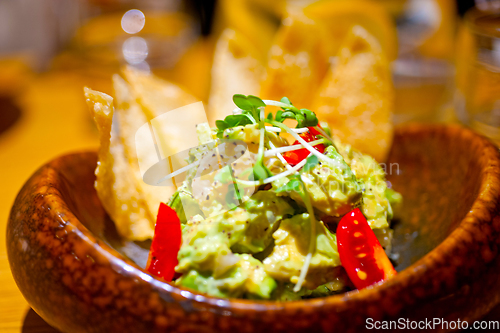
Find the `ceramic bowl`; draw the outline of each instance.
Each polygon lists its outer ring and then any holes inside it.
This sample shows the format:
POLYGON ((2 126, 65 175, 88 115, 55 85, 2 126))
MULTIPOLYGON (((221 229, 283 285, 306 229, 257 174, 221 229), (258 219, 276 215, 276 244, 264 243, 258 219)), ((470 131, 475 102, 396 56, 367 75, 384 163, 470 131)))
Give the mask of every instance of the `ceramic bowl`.
POLYGON ((7 233, 8 255, 13 275, 21 291, 34 310, 51 325, 65 332, 287 332, 344 332, 365 330, 372 322, 386 320, 422 320, 435 318, 472 321, 484 316, 500 299, 500 219, 499 215, 500 159, 498 149, 486 139, 466 129, 456 126, 411 125, 397 129, 393 146, 386 168, 391 185, 403 194, 404 202, 401 218, 395 225, 394 251, 400 254, 396 264, 398 275, 383 283, 361 290, 333 296, 285 303, 213 298, 181 289, 148 274, 140 267, 147 252, 147 244, 128 243, 121 240, 101 205, 93 186, 97 155, 93 152, 78 153, 60 157, 42 167, 27 182, 19 193, 11 212, 7 233))

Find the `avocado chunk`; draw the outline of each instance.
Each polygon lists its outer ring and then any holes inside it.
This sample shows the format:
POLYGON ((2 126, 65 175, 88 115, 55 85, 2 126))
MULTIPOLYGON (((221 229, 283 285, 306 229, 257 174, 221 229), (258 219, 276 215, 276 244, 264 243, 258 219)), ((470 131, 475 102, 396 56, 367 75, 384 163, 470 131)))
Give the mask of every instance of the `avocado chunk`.
POLYGON ((272 293, 277 286, 277 282, 266 273, 262 264, 260 261, 247 254, 233 255, 237 261, 230 260, 229 267, 226 271, 219 275, 209 273, 202 273, 195 270, 191 270, 179 278, 176 282, 177 285, 193 289, 217 297, 244 297, 254 299, 269 299, 272 293))
MULTIPOLYGON (((297 283, 305 259, 308 253, 311 228, 311 220, 308 213, 303 213, 282 221, 278 229, 272 234, 275 241, 275 246, 271 254, 263 260, 265 270, 272 277, 279 281, 297 283)), ((337 247, 335 235, 330 233, 321 221, 317 221, 316 230, 316 249, 312 256, 308 272, 305 279, 304 286, 308 289, 313 289, 334 279, 331 274, 340 263, 337 247)))
POLYGON ((357 179, 362 183, 363 197, 360 207, 369 224, 372 229, 386 228, 389 227, 388 220, 392 218, 393 212, 389 198, 394 197, 393 203, 396 204, 401 197, 398 192, 388 192, 387 183, 385 177, 385 172, 381 165, 373 158, 354 149, 349 145, 336 142, 336 146, 346 162, 350 167, 357 179))
MULTIPOLYGON (((321 162, 309 171, 302 174, 302 178, 308 192, 313 207, 325 215, 334 216, 342 216, 360 204, 362 196, 362 184, 358 182, 355 176, 340 154, 336 150, 334 146, 328 146, 325 151, 326 155, 337 162, 337 165, 331 165, 321 162), (341 164, 342 168, 336 166, 341 164)), ((288 194, 293 200, 302 203, 302 199, 299 193, 293 191, 288 194)), ((272 186, 278 188, 279 182, 272 186)))
POLYGON ((245 253, 257 253, 263 251, 272 241, 272 234, 277 229, 282 218, 285 216, 294 214, 293 208, 288 204, 286 200, 277 196, 274 192, 266 191, 258 191, 249 200, 244 203, 244 208, 249 214, 249 220, 245 222, 247 225, 241 233, 234 237, 233 241, 234 243, 231 248, 236 252, 245 253))

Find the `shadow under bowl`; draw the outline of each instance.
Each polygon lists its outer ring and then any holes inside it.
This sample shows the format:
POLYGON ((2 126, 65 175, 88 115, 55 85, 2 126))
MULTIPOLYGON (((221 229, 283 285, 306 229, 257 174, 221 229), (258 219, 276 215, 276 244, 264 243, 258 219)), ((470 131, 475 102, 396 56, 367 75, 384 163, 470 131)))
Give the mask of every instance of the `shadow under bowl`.
POLYGON ((396 268, 400 273, 386 282, 358 291, 322 298, 283 303, 279 302, 214 298, 181 289, 148 274, 141 268, 147 255, 147 244, 128 243, 119 238, 93 187, 97 158, 94 152, 77 153, 60 157, 40 168, 27 182, 18 195, 11 212, 7 232, 8 256, 14 278, 23 294, 34 310, 51 325, 65 332, 140 332, 144 331, 215 332, 334 332, 364 331, 371 320, 421 320, 439 318, 449 321, 460 319, 471 322, 480 318, 500 301, 500 219, 499 215, 500 171, 500 156, 497 148, 485 138, 458 126, 430 125, 409 125, 397 129, 392 150, 385 168, 393 188, 403 194, 404 202, 400 220, 394 226, 394 252, 399 253, 396 268))

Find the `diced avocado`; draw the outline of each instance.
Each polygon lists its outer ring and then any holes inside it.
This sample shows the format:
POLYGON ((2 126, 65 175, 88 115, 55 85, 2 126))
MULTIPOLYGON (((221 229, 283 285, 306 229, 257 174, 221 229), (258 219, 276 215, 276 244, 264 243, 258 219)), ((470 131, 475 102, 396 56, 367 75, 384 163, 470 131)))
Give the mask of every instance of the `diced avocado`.
MULTIPOLYGON (((225 139, 229 139, 242 140, 247 144, 249 149, 252 153, 256 154, 258 150, 260 139, 260 132, 258 124, 250 124, 243 126, 238 126, 224 130, 223 136, 225 139)), ((266 143, 269 139, 277 148, 288 144, 286 139, 272 132, 266 132, 266 143)))
MULTIPOLYGON (((326 155, 339 163, 344 168, 339 168, 321 162, 309 171, 303 173, 302 178, 310 197, 311 201, 313 207, 324 214, 331 216, 342 216, 354 208, 360 203, 362 196, 362 187, 340 154, 336 152, 335 147, 329 146, 326 150, 326 155)), ((303 202, 299 193, 292 190, 289 194, 292 199, 298 202, 303 202)))
POLYGON ((191 270, 179 278, 176 282, 177 285, 187 287, 217 297, 241 297, 265 299, 269 299, 277 285, 276 281, 265 272, 261 262, 247 254, 235 255, 237 261, 226 271, 222 275, 217 275, 208 273, 201 273, 196 270, 191 270))
POLYGON ((279 222, 284 216, 293 214, 293 208, 282 198, 277 197, 273 192, 259 191, 243 204, 245 208, 238 207, 215 216, 204 219, 199 215, 196 219, 188 220, 183 231, 183 245, 178 255, 179 263, 176 270, 182 273, 192 269, 203 271, 214 271, 217 255, 232 253, 231 248, 236 252, 256 253, 263 251, 272 241, 272 234, 279 224, 279 222))
POLYGON ((292 207, 288 204, 286 200, 277 196, 274 192, 266 191, 258 191, 248 200, 243 205, 244 209, 249 213, 249 219, 245 222, 247 225, 243 232, 232 240, 232 248, 235 252, 246 253, 257 253, 262 251, 272 242, 272 235, 279 225, 282 218, 287 215, 293 215, 294 211, 292 207))
MULTIPOLYGON (((304 213, 282 221, 279 228, 272 234, 275 241, 275 246, 270 256, 264 259, 264 268, 269 275, 279 281, 295 283, 297 282, 305 259, 308 253, 311 228, 311 220, 308 213, 304 213)), ((312 256, 308 272, 304 284, 305 288, 312 289, 333 279, 329 273, 336 267, 340 265, 335 235, 329 232, 321 221, 317 221, 316 230, 316 249, 312 256)))
POLYGON ((238 255, 241 259, 239 263, 240 267, 245 271, 248 277, 245 283, 245 292, 249 298, 256 298, 269 299, 272 293, 277 286, 276 281, 265 272, 263 264, 258 260, 247 254, 238 255))
POLYGON ((216 297, 241 297, 243 294, 245 281, 247 280, 247 276, 243 269, 237 266, 230 270, 223 276, 216 279, 209 273, 200 273, 199 271, 193 270, 189 271, 188 273, 183 275, 176 281, 176 285, 186 287, 216 297))
POLYGON ((388 220, 392 218, 392 208, 386 194, 387 186, 384 169, 370 156, 353 149, 350 145, 341 143, 337 141, 335 143, 340 153, 358 180, 362 182, 363 192, 363 199, 360 207, 369 224, 372 229, 385 228, 389 227, 388 220))
POLYGON ((385 195, 390 204, 392 208, 392 210, 390 218, 394 217, 398 217, 400 214, 403 198, 401 194, 393 190, 394 189, 387 188, 385 192, 385 195))
POLYGON ((183 231, 183 244, 178 254, 178 259, 179 263, 176 267, 176 271, 180 273, 185 273, 188 271, 193 269, 204 272, 213 272, 217 262, 217 258, 219 255, 230 254, 229 242, 225 234, 212 232, 210 230, 210 223, 205 223, 200 227, 194 228, 188 224, 183 231))

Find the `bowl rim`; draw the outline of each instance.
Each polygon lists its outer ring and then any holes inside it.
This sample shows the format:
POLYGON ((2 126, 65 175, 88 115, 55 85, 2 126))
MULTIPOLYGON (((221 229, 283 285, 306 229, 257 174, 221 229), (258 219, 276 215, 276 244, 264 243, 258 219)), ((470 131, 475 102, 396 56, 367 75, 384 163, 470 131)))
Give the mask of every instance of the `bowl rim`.
MULTIPOLYGON (((463 241, 469 238, 468 231, 480 219, 476 216, 482 214, 492 217, 497 215, 500 204, 498 199, 500 195, 500 155, 498 149, 492 142, 469 129, 458 125, 447 125, 412 124, 398 127, 395 132, 420 133, 424 131, 447 132, 451 134, 467 136, 483 146, 483 155, 489 153, 488 164, 481 169, 482 182, 477 196, 470 210, 449 236, 427 254, 389 280, 361 290, 353 290, 346 293, 317 298, 283 302, 272 300, 251 300, 231 298, 220 298, 207 295, 185 288, 176 287, 173 283, 151 275, 132 261, 107 244, 101 241, 70 211, 68 205, 62 205, 61 212, 52 212, 54 216, 65 216, 65 223, 72 224, 80 239, 108 259, 111 265, 126 271, 134 277, 152 285, 155 289, 167 292, 179 299, 188 300, 226 310, 240 310, 262 312, 301 309, 305 306, 311 309, 328 306, 328 308, 340 306, 344 307, 349 303, 356 303, 369 300, 375 301, 388 294, 388 290, 403 290, 407 287, 404 282, 411 278, 414 282, 439 267, 440 260, 435 252, 450 253, 463 241)), ((95 151, 72 153, 61 156, 46 164, 41 170, 45 167, 52 168, 56 162, 73 155, 90 154, 96 155, 95 151)), ((60 194, 60 199, 64 201, 60 194)))

